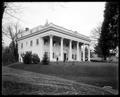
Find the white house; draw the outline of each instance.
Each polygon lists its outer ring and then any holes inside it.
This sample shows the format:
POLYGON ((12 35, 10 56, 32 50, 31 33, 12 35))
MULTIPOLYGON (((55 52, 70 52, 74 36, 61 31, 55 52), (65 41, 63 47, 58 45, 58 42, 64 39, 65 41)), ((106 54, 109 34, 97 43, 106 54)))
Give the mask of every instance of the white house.
POLYGON ((87 58, 88 56, 88 61, 90 61, 90 50, 89 45, 90 47, 90 41, 91 41, 89 37, 82 35, 75 31, 75 32, 64 28, 56 25, 52 23, 48 24, 43 25, 45 26, 39 26, 30 30, 26 31, 25 31, 20 35, 19 36, 18 41, 18 45, 19 61, 22 61, 21 54, 26 52, 27 51, 32 51, 32 53, 37 53, 41 61, 45 52, 46 54, 47 52, 50 61, 56 61, 57 58, 58 60, 59 61, 64 61, 62 60, 73 61, 85 61, 85 47, 89 48, 88 49, 88 51, 87 58))

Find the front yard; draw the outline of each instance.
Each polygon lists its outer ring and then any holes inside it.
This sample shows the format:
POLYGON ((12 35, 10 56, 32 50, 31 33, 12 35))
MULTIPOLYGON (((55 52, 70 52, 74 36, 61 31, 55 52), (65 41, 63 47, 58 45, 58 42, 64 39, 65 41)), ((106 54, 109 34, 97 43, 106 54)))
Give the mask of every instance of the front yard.
POLYGON ((29 64, 17 63, 13 65, 10 66, 10 67, 18 69, 22 69, 23 70, 35 72, 43 74, 52 75, 63 78, 73 80, 79 82, 90 84, 102 87, 105 86, 110 86, 114 89, 118 89, 118 63, 110 63, 94 62, 68 62, 64 63, 60 62, 56 63, 58 62, 53 62, 48 65, 34 64, 29 64))
POLYGON ((3 67, 2 70, 2 94, 5 95, 115 95, 119 93, 110 91, 106 91, 106 89, 101 88, 86 84, 80 83, 75 82, 71 80, 68 80, 61 78, 53 76, 50 76, 43 74, 21 70, 5 67, 3 67))

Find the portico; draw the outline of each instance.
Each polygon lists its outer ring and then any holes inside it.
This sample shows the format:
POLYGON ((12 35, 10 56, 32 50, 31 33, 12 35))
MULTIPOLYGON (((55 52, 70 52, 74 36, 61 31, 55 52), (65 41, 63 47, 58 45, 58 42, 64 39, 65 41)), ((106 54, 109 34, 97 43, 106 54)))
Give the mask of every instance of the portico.
POLYGON ((85 47, 87 47, 88 53, 87 58, 88 56, 88 61, 90 61, 90 51, 89 44, 87 44, 87 45, 78 41, 67 39, 59 36, 51 35, 49 37, 49 42, 50 40, 49 44, 50 44, 49 48, 50 56, 50 61, 57 61, 53 59, 53 48, 56 48, 54 47, 56 46, 53 47, 53 41, 55 37, 59 37, 58 42, 60 43, 59 47, 60 45, 60 57, 58 56, 56 57, 59 57, 59 61, 65 61, 63 60, 72 61, 82 61, 80 60, 85 61, 85 47), (68 50, 66 53, 68 56, 68 60, 67 58, 63 58, 65 57, 64 54, 65 50, 64 52, 65 46, 66 45, 67 45, 67 43, 65 44, 64 40, 65 41, 66 39, 69 43, 67 51, 68 50), (77 58, 74 60, 73 59, 72 55, 73 55, 74 52, 77 58), (80 47, 83 46, 83 48, 80 47), (83 56, 80 55, 83 54, 83 56), (67 53, 68 51, 68 55, 67 53), (82 60, 81 58, 82 56, 82 60), (84 53, 81 53, 82 52, 84 53))

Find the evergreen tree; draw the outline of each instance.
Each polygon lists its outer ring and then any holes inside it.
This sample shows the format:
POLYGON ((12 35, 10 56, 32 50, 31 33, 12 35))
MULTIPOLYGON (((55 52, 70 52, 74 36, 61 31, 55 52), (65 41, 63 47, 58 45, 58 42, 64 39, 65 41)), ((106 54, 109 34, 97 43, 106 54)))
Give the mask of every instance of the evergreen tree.
POLYGON ((49 63, 49 61, 47 53, 44 53, 43 59, 42 62, 43 65, 48 65, 49 63))
POLYGON ((102 54, 104 58, 105 61, 107 57, 110 56, 110 52, 109 52, 112 48, 113 50, 118 46, 119 42, 118 43, 119 39, 118 30, 119 14, 119 6, 118 4, 120 3, 116 2, 107 2, 105 6, 104 17, 104 19, 101 30, 100 38, 98 42, 98 48, 99 46, 102 52, 102 54))
POLYGON ((19 58, 18 51, 18 44, 13 41, 12 41, 9 46, 9 47, 11 50, 11 52, 13 53, 16 63, 18 60, 18 56, 19 58))
POLYGON ((96 55, 97 53, 98 57, 103 57, 102 54, 103 56, 100 46, 99 48, 99 44, 96 44, 94 48, 95 50, 94 51, 96 55))

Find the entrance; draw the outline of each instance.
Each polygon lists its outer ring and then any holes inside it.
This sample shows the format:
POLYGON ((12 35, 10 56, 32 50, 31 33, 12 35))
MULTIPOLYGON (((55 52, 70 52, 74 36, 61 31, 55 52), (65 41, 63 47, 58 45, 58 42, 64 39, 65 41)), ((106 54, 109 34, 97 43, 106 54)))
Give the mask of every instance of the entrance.
POLYGON ((67 55, 68 54, 64 53, 64 61, 68 60, 67 59, 67 55))

